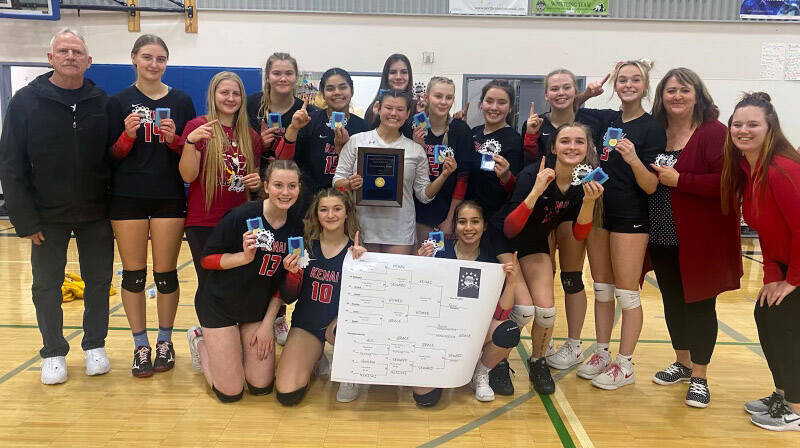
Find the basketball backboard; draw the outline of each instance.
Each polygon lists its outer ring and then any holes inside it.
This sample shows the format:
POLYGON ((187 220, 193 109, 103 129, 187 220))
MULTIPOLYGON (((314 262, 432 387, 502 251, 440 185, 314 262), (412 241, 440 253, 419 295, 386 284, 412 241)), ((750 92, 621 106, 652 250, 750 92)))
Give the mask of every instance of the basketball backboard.
POLYGON ((59 20, 60 16, 59 4, 59 0, 0 0, 0 18, 13 18, 26 19, 49 20, 59 20))

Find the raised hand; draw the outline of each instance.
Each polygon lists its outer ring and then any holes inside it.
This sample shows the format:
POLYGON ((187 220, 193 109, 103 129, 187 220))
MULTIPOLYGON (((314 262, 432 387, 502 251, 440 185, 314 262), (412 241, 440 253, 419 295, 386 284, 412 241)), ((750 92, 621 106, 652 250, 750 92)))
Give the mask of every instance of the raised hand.
POLYGON ((360 258, 363 254, 367 252, 367 249, 363 247, 359 244, 359 238, 361 232, 357 231, 354 240, 354 244, 349 249, 354 259, 360 258))
POLYGON ((593 82, 588 84, 584 93, 586 95, 590 98, 598 96, 604 93, 603 85, 607 82, 611 75, 609 72, 601 81, 597 82, 593 82))
POLYGON ((193 130, 187 137, 187 139, 195 143, 212 138, 214 135, 214 125, 217 124, 218 120, 213 120, 202 125, 193 130))
POLYGON ((307 107, 308 101, 304 100, 302 107, 294 113, 291 122, 290 126, 297 130, 301 129, 307 125, 311 120, 311 118, 307 111, 307 107))
POLYGON ((470 103, 468 101, 465 105, 464 109, 453 114, 453 119, 459 119, 463 121, 466 121, 469 107, 470 103))
POLYGON ((527 121, 526 130, 526 134, 535 134, 539 132, 543 123, 543 119, 538 116, 535 112, 535 106, 532 100, 530 108, 529 117, 527 121))
POLYGON ((556 177, 555 171, 551 168, 545 168, 545 157, 542 157, 540 164, 540 168, 536 178, 535 183, 531 190, 530 195, 536 196, 536 198, 540 197, 550 184, 556 177))

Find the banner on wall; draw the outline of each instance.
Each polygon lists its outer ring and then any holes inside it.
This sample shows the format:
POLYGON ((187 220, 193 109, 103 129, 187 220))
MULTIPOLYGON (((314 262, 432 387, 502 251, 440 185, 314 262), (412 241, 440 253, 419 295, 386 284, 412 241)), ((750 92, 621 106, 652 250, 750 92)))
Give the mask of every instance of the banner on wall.
POLYGON ((532 4, 534 14, 548 14, 571 15, 602 16, 608 16, 609 0, 534 0, 532 4))
POLYGON ((745 19, 780 20, 783 21, 800 21, 800 0, 743 0, 740 9, 740 18, 745 19))
POLYGON ((449 0, 449 10, 451 14, 488 15, 527 15, 528 0, 449 0))

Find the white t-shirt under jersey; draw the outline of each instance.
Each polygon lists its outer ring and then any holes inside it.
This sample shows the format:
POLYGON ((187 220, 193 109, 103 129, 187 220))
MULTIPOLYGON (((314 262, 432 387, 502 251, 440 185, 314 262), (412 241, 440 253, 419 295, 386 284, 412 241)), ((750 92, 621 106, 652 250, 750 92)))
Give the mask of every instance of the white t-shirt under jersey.
POLYGON ((382 148, 404 148, 403 207, 357 206, 361 228, 362 241, 366 243, 397 245, 412 245, 415 241, 415 208, 412 193, 424 204, 433 200, 425 195, 425 189, 429 184, 429 164, 428 157, 420 145, 404 136, 389 144, 383 141, 375 130, 352 135, 341 151, 333 181, 348 178, 357 172, 357 158, 358 148, 362 146, 382 148))

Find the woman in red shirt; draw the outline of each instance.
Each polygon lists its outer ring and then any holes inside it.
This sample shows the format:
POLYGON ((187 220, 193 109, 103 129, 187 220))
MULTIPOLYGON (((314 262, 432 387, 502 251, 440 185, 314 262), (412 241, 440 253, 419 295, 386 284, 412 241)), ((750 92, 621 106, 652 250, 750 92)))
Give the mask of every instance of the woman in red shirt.
POLYGON ((800 337, 800 269, 800 156, 782 133, 777 115, 768 94, 757 92, 748 94, 737 104, 729 121, 730 132, 725 144, 721 187, 722 209, 727 215, 738 209, 739 203, 745 220, 749 226, 758 232, 763 259, 764 285, 759 292, 754 314, 761 345, 773 377, 776 390, 771 396, 745 403, 745 410, 751 414, 751 421, 759 427, 779 431, 800 431, 800 353, 800 345, 796 344, 800 337))
POLYGON ((652 115, 666 128, 667 144, 651 166, 659 175, 659 183, 656 192, 648 197, 650 232, 648 249, 661 293, 667 325, 677 361, 652 376, 656 384, 669 385, 684 381, 691 383, 686 396, 686 404, 693 407, 705 408, 710 401, 706 372, 717 338, 716 296, 721 292, 738 289, 742 270, 739 222, 735 215, 724 216, 717 205, 722 164, 722 151, 728 129, 718 119, 719 111, 699 76, 687 67, 669 70, 657 86, 652 115))

